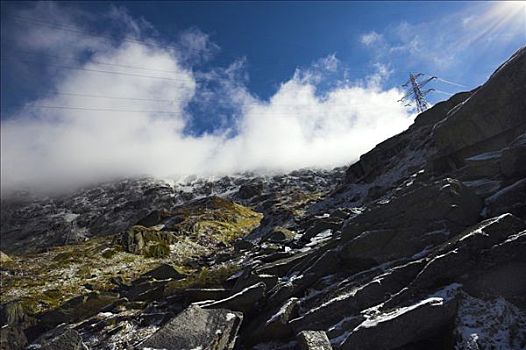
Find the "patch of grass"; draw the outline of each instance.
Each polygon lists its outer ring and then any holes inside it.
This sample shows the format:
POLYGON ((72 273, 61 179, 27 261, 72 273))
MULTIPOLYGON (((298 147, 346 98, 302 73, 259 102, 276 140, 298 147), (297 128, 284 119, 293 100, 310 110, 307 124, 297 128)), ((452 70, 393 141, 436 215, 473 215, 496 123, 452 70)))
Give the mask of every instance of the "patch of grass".
POLYGON ((193 273, 189 273, 185 279, 169 282, 165 288, 165 295, 173 295, 187 288, 202 288, 221 287, 226 280, 241 268, 237 265, 231 264, 224 264, 211 268, 205 267, 198 271, 193 273))
POLYGON ((146 257, 153 258, 161 258, 168 257, 170 254, 170 247, 164 242, 158 242, 149 245, 145 248, 144 252, 144 256, 146 257))
POLYGON ((188 287, 204 287, 219 286, 239 267, 226 264, 211 268, 204 268, 198 271, 189 267, 189 262, 197 258, 212 254, 220 249, 228 249, 228 245, 235 239, 244 236, 259 225, 262 215, 246 207, 218 197, 212 197, 182 206, 164 216, 178 216, 183 219, 173 228, 173 232, 161 231, 134 225, 130 236, 98 236, 79 243, 52 248, 45 252, 10 257, 13 261, 1 265, 8 275, 2 277, 0 283, 1 288, 0 303, 19 300, 27 311, 34 314, 55 308, 74 297, 86 294, 89 290, 84 286, 88 284, 96 291, 108 291, 115 286, 110 280, 118 275, 126 282, 131 281, 162 263, 171 263, 187 273, 189 277, 169 284, 173 291, 188 287), (123 250, 124 243, 123 238, 136 238, 138 233, 143 241, 144 252, 137 254, 123 250))
POLYGON ((112 245, 113 237, 105 236, 91 239, 81 243, 53 248, 46 252, 29 254, 22 256, 13 256, 8 268, 8 275, 1 278, 1 286, 0 303, 4 304, 10 301, 20 300, 25 309, 32 313, 39 313, 56 307, 71 298, 86 293, 85 284, 91 284, 97 290, 104 291, 115 287, 109 280, 119 274, 124 280, 132 280, 159 264, 159 259, 149 258, 124 252, 117 246, 112 245))

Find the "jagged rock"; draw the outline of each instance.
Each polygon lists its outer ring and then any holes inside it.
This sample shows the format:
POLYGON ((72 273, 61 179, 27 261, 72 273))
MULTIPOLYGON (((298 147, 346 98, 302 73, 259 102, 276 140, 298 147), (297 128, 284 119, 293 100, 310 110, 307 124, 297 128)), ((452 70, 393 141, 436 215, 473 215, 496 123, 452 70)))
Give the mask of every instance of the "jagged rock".
POLYGON ((511 235, 503 242, 495 245, 488 249, 483 251, 482 256, 476 268, 460 280, 467 292, 474 296, 481 297, 503 297, 521 307, 526 307, 526 269, 526 257, 524 253, 526 250, 526 231, 522 231, 511 235))
POLYGON ((1 251, 0 252, 0 264, 3 264, 11 262, 12 260, 8 255, 1 251))
POLYGON ((176 268, 171 265, 167 264, 161 264, 161 265, 152 270, 151 270, 140 276, 144 279, 153 278, 157 280, 175 279, 176 280, 182 279, 186 277, 186 275, 179 272, 176 268))
POLYGON ((446 119, 439 122, 434 128, 434 139, 442 158, 449 158, 457 167, 463 165, 463 159, 472 155, 490 151, 499 150, 506 146, 518 136, 526 131, 526 121, 525 117, 526 103, 523 99, 516 97, 526 95, 526 48, 521 48, 491 76, 489 80, 482 86, 468 99, 463 103, 449 112, 446 119))
POLYGON ((469 98, 477 89, 469 92, 460 92, 455 94, 445 101, 442 101, 436 104, 431 108, 419 114, 415 119, 414 126, 434 125, 441 120, 445 118, 447 114, 451 109, 460 104, 469 98))
MULTIPOLYGON (((502 185, 502 181, 498 180, 484 179, 477 179, 479 180, 467 181, 462 182, 476 194, 482 198, 486 198, 494 194, 500 190, 502 185)), ((480 214, 483 216, 484 211, 480 214)))
POLYGON ((269 291, 277 285, 278 281, 278 277, 274 275, 264 274, 257 274, 250 271, 245 275, 240 276, 236 282, 233 288, 233 292, 237 293, 238 292, 252 285, 262 282, 265 284, 267 292, 269 291))
POLYGON ((349 241, 343 245, 340 253, 343 259, 359 268, 365 267, 390 260, 417 254, 425 248, 447 240, 447 233, 455 233, 468 226, 478 221, 482 204, 480 199, 470 190, 460 182, 450 179, 445 179, 423 187, 419 187, 394 199, 387 204, 375 207, 349 220, 342 230, 342 236, 349 241))
POLYGON ((44 335, 31 345, 34 347, 38 346, 39 349, 46 350, 88 350, 87 346, 84 344, 80 335, 77 331, 70 329, 64 330, 56 330, 48 334, 44 335))
POLYGON ((302 236, 302 240, 308 241, 323 231, 328 230, 336 231, 340 229, 342 225, 342 220, 338 218, 333 218, 329 219, 321 219, 312 224, 305 232, 302 236))
POLYGON ((332 350, 332 347, 326 334, 324 331, 301 331, 297 337, 299 346, 301 350, 332 350))
POLYGON ((526 133, 524 133, 515 140, 507 147, 502 150, 502 155, 500 164, 502 173, 507 177, 512 177, 517 178, 526 176, 526 133))
POLYGON ((478 299, 464 293, 460 299, 454 330, 455 340, 454 349, 524 349, 526 346, 526 313, 503 298, 489 299, 478 299))
POLYGON ((344 208, 337 208, 337 209, 332 212, 331 211, 330 218, 331 218, 344 220, 348 218, 351 214, 348 209, 344 208))
POLYGON ((300 317, 290 321, 296 332, 307 329, 320 330, 325 330, 329 328, 340 320, 356 315, 354 322, 359 323, 363 319, 358 315, 361 310, 383 302, 391 295, 396 293, 414 278, 425 264, 425 260, 419 260, 395 267, 384 273, 372 277, 365 282, 352 284, 347 288, 341 290, 330 299, 323 298, 324 302, 320 305, 312 308, 300 317))
POLYGON ((240 199, 249 199, 258 195, 260 195, 263 189, 263 183, 259 182, 255 182, 257 183, 246 184, 241 186, 240 187, 238 191, 238 195, 240 199))
POLYGON ((134 281, 131 287, 127 288, 126 292, 126 296, 129 300, 134 301, 147 301, 158 300, 163 298, 166 285, 168 281, 164 281, 148 280, 141 279, 134 281))
POLYGON ((409 257, 423 250, 428 246, 438 243, 444 239, 443 235, 432 235, 424 237, 419 229, 401 228, 403 229, 393 229, 366 231, 341 247, 340 254, 343 260, 347 262, 350 268, 358 270, 362 269, 389 261, 404 257, 409 257))
POLYGON ((9 302, 0 306, 0 323, 2 326, 5 325, 16 326, 28 322, 29 318, 20 302, 15 301, 13 302, 9 302))
POLYGON ((432 132, 432 128, 435 123, 445 118, 448 112, 453 108, 469 98, 473 92, 463 92, 454 95, 446 101, 438 103, 426 111, 418 115, 413 124, 407 130, 384 141, 377 145, 370 151, 360 156, 360 160, 347 168, 345 175, 345 184, 364 183, 374 184, 378 182, 383 184, 377 188, 375 195, 382 195, 384 190, 390 188, 399 180, 425 167, 425 156, 429 151, 430 144, 429 140, 432 132))
POLYGON ((269 233, 262 238, 262 241, 266 241, 276 243, 285 243, 289 242, 293 240, 296 234, 292 231, 288 229, 278 226, 279 227, 274 227, 269 233))
POLYGON ((478 221, 482 204, 480 198, 458 180, 447 178, 424 186, 410 186, 407 191, 389 201, 387 204, 375 206, 348 221, 342 230, 342 237, 350 236, 354 233, 372 229, 417 228, 423 228, 422 234, 433 222, 442 221, 446 228, 457 231, 478 221))
POLYGON ((161 328, 161 329, 137 346, 141 349, 150 348, 173 350, 187 350, 200 348, 204 350, 220 350, 233 349, 235 342, 236 335, 243 318, 242 314, 224 309, 216 309, 206 310, 196 305, 191 305, 161 328))
POLYGON ((135 225, 141 226, 148 227, 154 226, 160 223, 162 219, 161 211, 158 210, 154 210, 145 217, 138 221, 135 225))
POLYGON ((58 308, 44 313, 38 316, 39 322, 39 327, 45 330, 51 329, 61 323, 75 322, 84 319, 91 317, 107 307, 111 306, 119 297, 119 295, 115 293, 105 292, 92 292, 82 296, 72 298, 58 308))
POLYGON ((511 213, 526 220, 526 178, 524 178, 502 189, 485 200, 486 207, 484 213, 486 217, 490 217, 503 214, 504 213, 511 213))
POLYGON ((465 166, 457 171, 456 172, 456 177, 464 181, 469 180, 474 180, 484 178, 493 178, 501 173, 501 151, 481 153, 465 159, 465 166))
POLYGON ((294 317, 297 311, 298 303, 299 299, 294 297, 286 301, 274 315, 269 319, 265 323, 264 328, 261 332, 264 334, 268 334, 269 339, 275 338, 277 339, 286 336, 290 333, 291 329, 288 323, 290 319, 294 317))
POLYGON ((233 242, 233 244, 234 248, 239 251, 251 250, 255 248, 256 246, 257 245, 252 242, 244 239, 238 239, 233 242))
POLYGON ((0 333, 0 350, 15 350, 22 349, 27 343, 27 337, 23 331, 33 325, 34 321, 32 318, 27 315, 21 303, 16 301, 14 302, 9 302, 0 306, 0 322, 1 326, 0 333))
POLYGON ((201 305, 202 307, 210 309, 211 308, 225 308, 233 310, 242 312, 246 314, 257 307, 259 301, 265 296, 266 286, 262 281, 256 284, 246 288, 239 292, 227 298, 210 303, 206 303, 201 305))
POLYGON ((408 306, 401 307, 375 315, 371 316, 354 329, 341 345, 342 350, 376 349, 381 350, 395 349, 408 344, 426 340, 447 331, 448 326, 455 317, 457 309, 457 303, 458 287, 448 289, 438 292, 435 296, 431 296, 408 306))
POLYGON ((22 328, 14 326, 8 326, 6 325, 0 329, 0 350, 16 350, 23 349, 27 345, 28 341, 26 336, 22 328))
POLYGON ((271 309, 257 317, 247 326, 247 334, 251 335, 245 342, 249 344, 254 344, 269 341, 275 341, 288 338, 293 335, 291 326, 289 324, 289 320, 293 318, 297 315, 299 298, 291 298, 275 309, 271 309))
POLYGON ((175 241, 175 237, 173 233, 153 229, 142 226, 133 226, 123 233, 122 242, 125 249, 129 252, 136 254, 143 254, 148 257, 152 257, 161 258, 169 255, 170 253, 169 245, 175 241))
POLYGON ((230 294, 230 290, 222 288, 186 288, 183 293, 186 299, 190 302, 194 302, 212 300, 219 300, 227 298, 230 294))
MULTIPOLYGON (((510 214, 505 214, 498 217, 486 220, 468 229, 456 237, 445 243, 437 250, 433 254, 429 261, 405 290, 400 293, 387 304, 394 305, 402 300, 407 299, 416 292, 439 286, 444 283, 456 281, 462 283, 470 278, 479 269, 484 271, 491 265, 491 261, 481 265, 481 256, 490 253, 493 246, 504 241, 508 237, 518 233, 525 228, 524 222, 510 214)), ((501 263, 513 261, 514 257, 509 251, 508 254, 502 257, 501 263)), ((521 246, 515 244, 513 246, 521 246)))
POLYGON ((269 263, 265 264, 261 266, 256 269, 257 274, 268 274, 272 275, 281 276, 285 275, 292 267, 301 263, 307 259, 312 258, 312 254, 309 252, 302 253, 298 253, 292 256, 269 263))

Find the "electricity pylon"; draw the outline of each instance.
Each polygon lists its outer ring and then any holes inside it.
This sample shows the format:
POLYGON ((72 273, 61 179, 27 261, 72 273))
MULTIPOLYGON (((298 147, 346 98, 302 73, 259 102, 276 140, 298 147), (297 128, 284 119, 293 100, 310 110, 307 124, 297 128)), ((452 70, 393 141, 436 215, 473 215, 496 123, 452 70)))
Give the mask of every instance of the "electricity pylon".
MULTIPOLYGON (((405 102, 409 99, 415 101, 418 112, 420 113, 428 109, 428 104, 425 98, 426 94, 427 94, 435 89, 422 90, 422 86, 423 87, 432 80, 437 79, 437 77, 433 76, 424 80, 420 82, 417 79, 425 75, 423 73, 419 73, 415 74, 411 73, 410 72, 408 81, 401 86, 407 88, 407 93, 397 102, 405 102)), ((406 106, 411 105, 410 101, 406 106)))

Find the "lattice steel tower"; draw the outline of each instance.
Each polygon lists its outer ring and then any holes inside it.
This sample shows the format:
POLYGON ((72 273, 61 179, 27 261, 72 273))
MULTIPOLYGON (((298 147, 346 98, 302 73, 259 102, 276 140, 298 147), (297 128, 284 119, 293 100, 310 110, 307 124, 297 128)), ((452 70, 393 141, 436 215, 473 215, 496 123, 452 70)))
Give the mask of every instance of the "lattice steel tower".
MULTIPOLYGON (((401 86, 407 88, 407 92, 405 96, 400 99, 399 102, 405 102, 409 99, 415 101, 417 110, 420 113, 428 109, 428 104, 425 97, 428 93, 435 89, 422 90, 422 86, 423 87, 432 80, 437 79, 437 77, 433 76, 424 80, 420 82, 417 79, 425 75, 423 73, 419 73, 415 74, 411 73, 410 72, 408 81, 401 86)), ((407 103, 406 106, 411 104, 412 103, 407 103)))

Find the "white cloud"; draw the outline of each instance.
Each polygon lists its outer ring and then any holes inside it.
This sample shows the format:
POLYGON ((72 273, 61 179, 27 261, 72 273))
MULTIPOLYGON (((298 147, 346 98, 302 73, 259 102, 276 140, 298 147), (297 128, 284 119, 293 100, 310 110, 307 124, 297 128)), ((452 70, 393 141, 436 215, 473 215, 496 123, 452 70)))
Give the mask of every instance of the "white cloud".
POLYGON ((207 34, 202 32, 200 29, 193 27, 184 31, 179 35, 178 44, 180 59, 184 61, 195 63, 200 62, 207 61, 220 51, 219 46, 212 42, 207 34))
POLYGON ((362 35, 360 38, 361 43, 367 46, 371 45, 378 42, 382 40, 382 35, 374 31, 372 31, 362 35))
MULTIPOLYGON (((350 163, 376 144, 407 127, 411 122, 410 114, 397 101, 402 95, 398 89, 382 90, 380 81, 389 74, 389 67, 377 65, 378 73, 361 83, 342 83, 320 92, 319 84, 326 74, 333 74, 341 64, 334 55, 322 58, 310 67, 299 69, 290 80, 284 82, 268 101, 260 100, 245 87, 246 73, 243 59, 234 62, 228 67, 205 72, 196 72, 183 61, 185 45, 168 45, 146 38, 149 44, 126 41, 91 45, 91 37, 79 35, 75 52, 96 49, 96 54, 80 66, 81 70, 72 70, 57 79, 49 96, 30 103, 1 124, 1 172, 3 190, 29 185, 48 190, 124 176, 152 175, 159 177, 222 174, 248 170, 287 171, 303 167, 331 167, 350 163), (224 123, 220 116, 215 116, 215 103, 226 103, 237 114, 233 124, 226 124, 211 135, 191 136, 183 131, 193 117, 186 108, 190 101, 208 106, 213 123, 224 123), (99 62, 115 64, 115 70, 127 73, 131 71, 120 67, 139 65, 152 71, 132 71, 149 77, 103 74, 92 70, 108 69, 99 62), (138 100, 124 100, 53 94, 53 91, 112 97, 134 97, 138 100), (90 110, 45 109, 40 106, 70 106, 113 110, 105 112, 90 110), (134 112, 118 112, 114 110, 129 110, 134 112), (214 82, 210 88, 205 82, 214 82), (147 99, 166 100, 153 102, 147 99)), ((213 46, 202 33, 194 31, 189 45, 206 56, 213 46)), ((123 16, 134 37, 145 39, 141 28, 153 29, 144 23, 134 24, 129 16, 123 16)), ((48 31, 46 38, 52 48, 57 39, 48 31)), ((47 47, 39 43, 39 51, 47 47)), ((55 35, 65 35, 58 30, 55 35)))

